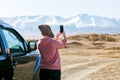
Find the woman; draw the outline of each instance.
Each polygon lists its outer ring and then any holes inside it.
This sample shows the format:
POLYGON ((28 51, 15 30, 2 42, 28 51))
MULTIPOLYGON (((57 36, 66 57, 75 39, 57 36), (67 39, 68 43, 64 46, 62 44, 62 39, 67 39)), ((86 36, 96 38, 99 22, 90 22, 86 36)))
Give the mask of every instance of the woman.
POLYGON ((39 25, 38 27, 40 30, 43 37, 39 40, 37 45, 39 52, 40 50, 41 58, 40 73, 39 72, 40 80, 61 80, 61 65, 59 53, 58 49, 65 47, 65 46, 67 42, 67 41, 66 37, 65 32, 61 33, 58 33, 56 36, 56 38, 57 40, 54 39, 54 34, 53 34, 49 25, 39 25), (63 36, 63 40, 61 41, 56 41, 60 38, 58 37, 62 34, 63 36))

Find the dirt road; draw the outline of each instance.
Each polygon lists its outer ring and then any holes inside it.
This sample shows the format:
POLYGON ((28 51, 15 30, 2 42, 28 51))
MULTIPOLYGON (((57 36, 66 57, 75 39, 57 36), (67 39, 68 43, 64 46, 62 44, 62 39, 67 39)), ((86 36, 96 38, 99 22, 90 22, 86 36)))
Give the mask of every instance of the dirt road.
MULTIPOLYGON (((89 78, 89 79, 86 77, 92 74, 100 71, 101 69, 106 68, 111 65, 116 63, 120 63, 120 60, 116 59, 104 59, 98 58, 100 59, 96 58, 92 59, 94 58, 86 58, 80 57, 82 58, 78 57, 79 58, 75 57, 72 57, 71 55, 72 60, 71 58, 69 62, 69 59, 65 64, 63 61, 62 70, 62 80, 103 80, 99 78, 102 76, 100 76, 96 78, 89 78)), ((105 76, 108 77, 110 76, 105 76)), ((70 57, 69 55, 68 57, 70 57)), ((68 59, 67 57, 66 59, 68 59)))
POLYGON ((120 67, 119 69, 120 63, 120 58, 113 58, 109 58, 109 56, 113 56, 117 55, 117 57, 119 57, 119 51, 103 50, 87 50, 71 49, 65 49, 61 51, 62 70, 62 80, 119 80, 120 78, 119 73, 120 75, 120 67), (111 53, 112 51, 112 55, 111 53))
MULTIPOLYGON (((117 41, 111 41, 113 42, 107 41, 102 40, 107 38, 102 37, 99 41, 89 41, 89 37, 85 34, 83 35, 82 35, 70 37, 70 40, 69 40, 66 48, 62 50, 60 50, 62 65, 62 80, 120 80, 120 47, 120 36, 118 35, 111 36, 117 41)), ((93 36, 91 37, 96 39, 97 36, 93 36)), ((100 38, 100 36, 97 37, 100 38)))

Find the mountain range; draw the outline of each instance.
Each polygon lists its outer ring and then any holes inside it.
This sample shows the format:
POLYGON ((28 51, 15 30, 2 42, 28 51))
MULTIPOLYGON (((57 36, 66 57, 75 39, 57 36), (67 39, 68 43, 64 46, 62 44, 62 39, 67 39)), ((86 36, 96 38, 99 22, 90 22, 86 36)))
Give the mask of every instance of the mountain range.
POLYGON ((5 21, 4 22, 9 24, 19 32, 26 38, 38 38, 42 35, 40 35, 40 31, 38 29, 38 25, 43 24, 47 24, 51 26, 52 30, 55 34, 58 32, 59 32, 59 27, 60 25, 64 25, 65 30, 67 35, 69 36, 70 35, 78 34, 93 33, 97 33, 112 34, 116 34, 120 33, 120 18, 111 18, 102 16, 94 15, 85 14, 81 14, 79 15, 73 17, 67 18, 66 18, 59 16, 52 16, 44 15, 28 16, 23 16, 9 17, 5 17, 7 18, 1 17, 0 20, 1 18, 0 22, 1 22, 5 21))

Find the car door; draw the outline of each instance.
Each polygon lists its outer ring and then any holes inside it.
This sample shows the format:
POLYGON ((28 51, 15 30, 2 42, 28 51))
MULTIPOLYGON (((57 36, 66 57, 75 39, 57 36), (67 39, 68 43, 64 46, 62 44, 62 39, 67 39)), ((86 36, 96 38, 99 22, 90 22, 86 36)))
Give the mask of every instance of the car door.
POLYGON ((2 56, 3 56, 2 45, 1 34, 0 37, 0 61, 2 56))
MULTIPOLYGON (((0 34, 0 61, 5 60, 5 57, 3 53, 4 52, 6 51, 3 51, 3 46, 1 36, 0 34)), ((1 68, 1 65, 0 67, 1 68)), ((1 70, 2 69, 0 69, 0 70, 1 70)))
POLYGON ((2 47, 0 42, 0 57, 2 54, 2 47))
POLYGON ((36 79, 33 79, 34 73, 34 68, 36 59, 39 54, 37 50, 37 52, 35 51, 31 51, 31 52, 29 51, 27 42, 25 41, 17 31, 11 28, 2 28, 2 30, 6 39, 10 52, 13 57, 13 59, 15 62, 13 66, 15 67, 14 70, 14 80, 34 80, 36 79), (16 64, 18 65, 15 65, 16 64))

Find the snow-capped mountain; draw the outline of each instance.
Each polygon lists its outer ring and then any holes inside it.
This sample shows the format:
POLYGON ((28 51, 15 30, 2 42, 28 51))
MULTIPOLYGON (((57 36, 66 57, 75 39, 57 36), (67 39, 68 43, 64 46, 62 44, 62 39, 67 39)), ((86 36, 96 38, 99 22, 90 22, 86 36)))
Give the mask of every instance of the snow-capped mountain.
POLYGON ((9 26, 7 27, 12 27, 12 26, 6 23, 0 19, 0 25, 7 26, 5 27, 9 26))
POLYGON ((36 38, 40 37, 40 33, 38 29, 38 25, 43 24, 49 24, 51 27, 54 33, 58 32, 59 31, 59 27, 61 24, 64 25, 65 30, 67 34, 68 35, 84 33, 108 33, 112 34, 116 33, 120 33, 119 31, 120 29, 120 19, 118 18, 111 18, 100 16, 95 15, 81 14, 82 15, 78 15, 70 18, 64 18, 60 16, 45 16, 47 15, 43 16, 38 15, 36 16, 21 16, 5 18, 2 18, 0 19, 7 23, 11 25, 25 37, 29 38, 33 38, 37 37, 36 38))

